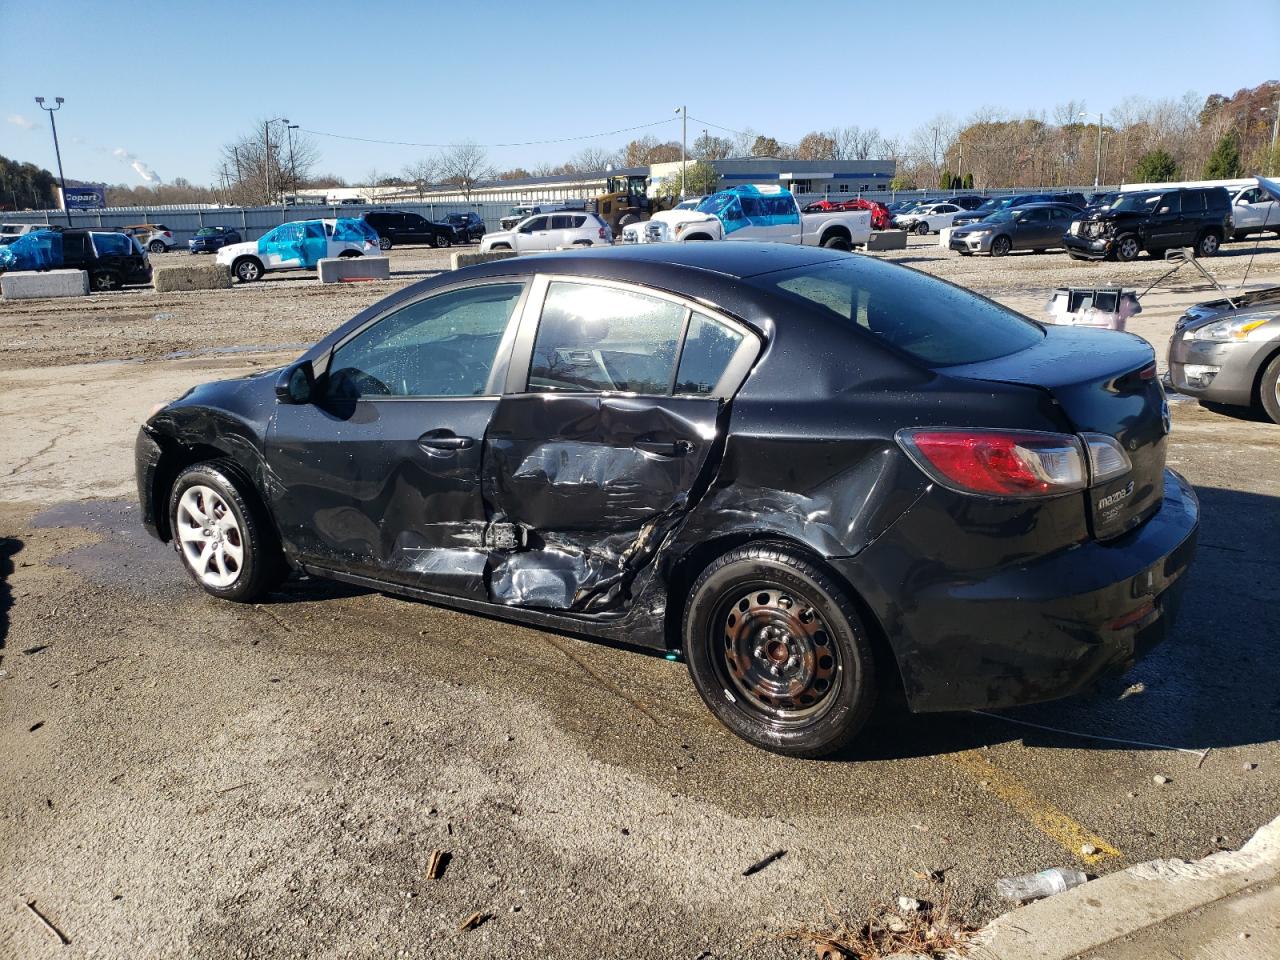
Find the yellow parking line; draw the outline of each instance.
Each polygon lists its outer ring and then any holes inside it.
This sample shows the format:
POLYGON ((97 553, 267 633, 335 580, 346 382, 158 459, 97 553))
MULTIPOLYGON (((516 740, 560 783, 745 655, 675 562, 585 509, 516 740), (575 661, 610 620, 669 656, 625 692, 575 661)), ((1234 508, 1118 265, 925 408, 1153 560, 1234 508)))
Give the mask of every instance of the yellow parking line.
POLYGON ((1105 859, 1122 856, 1121 851, 1090 831, 1047 801, 1035 795, 1013 775, 991 763, 976 750, 970 750, 946 757, 983 788, 994 795, 1027 820, 1041 832, 1057 842, 1084 863, 1095 864, 1105 859), (1097 853, 1085 855, 1082 850, 1087 844, 1097 849, 1097 853))

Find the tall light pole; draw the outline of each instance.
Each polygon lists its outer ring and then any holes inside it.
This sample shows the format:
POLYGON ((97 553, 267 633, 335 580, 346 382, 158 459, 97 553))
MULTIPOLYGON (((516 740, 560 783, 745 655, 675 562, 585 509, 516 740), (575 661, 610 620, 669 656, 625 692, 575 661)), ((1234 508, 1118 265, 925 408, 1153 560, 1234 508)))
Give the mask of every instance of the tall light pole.
POLYGON ((55 106, 51 107, 45 106, 45 97, 35 97, 35 101, 41 109, 47 112, 50 117, 61 191, 61 202, 68 226, 72 225, 71 216, 67 202, 65 180, 62 167, 54 113, 62 107, 65 98, 55 96, 55 106))
POLYGON ((297 190, 296 166, 294 158, 293 141, 293 136, 292 131, 298 129, 300 125, 287 124, 287 130, 289 150, 291 188, 296 200, 297 190))
MULTIPOLYGON (((1102 144, 1103 112, 1098 113, 1098 126, 1096 152, 1094 188, 1095 192, 1099 190, 1100 184, 1100 176, 1102 144)), ((1079 114, 1079 118, 1084 118, 1089 115, 1083 112, 1079 114)))
POLYGON ((685 199, 686 195, 687 127, 687 106, 682 106, 675 108, 675 113, 681 114, 682 118, 681 165, 681 190, 680 194, 681 200, 685 199))

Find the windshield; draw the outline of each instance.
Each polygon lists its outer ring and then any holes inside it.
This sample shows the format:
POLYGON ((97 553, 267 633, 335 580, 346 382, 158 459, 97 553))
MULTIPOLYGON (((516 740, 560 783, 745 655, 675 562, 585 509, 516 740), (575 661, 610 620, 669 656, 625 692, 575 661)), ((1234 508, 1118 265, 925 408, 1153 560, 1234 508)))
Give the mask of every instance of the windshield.
POLYGON ((1159 200, 1161 193, 1129 193, 1121 196, 1109 205, 1109 211, 1114 212, 1147 212, 1159 200))
POLYGON ((218 231, 212 227, 205 227, 197 230, 196 236, 214 236, 218 231))
POLYGON ((1020 215, 1022 211, 1014 210, 1001 210, 983 218, 984 222, 1008 222, 1017 219, 1020 215))
POLYGON ((1039 342, 1045 334, 1038 325, 1014 312, 961 288, 913 270, 869 258, 856 257, 757 276, 748 281, 768 291, 801 302, 885 342, 931 367, 979 362, 1019 352, 1039 342))

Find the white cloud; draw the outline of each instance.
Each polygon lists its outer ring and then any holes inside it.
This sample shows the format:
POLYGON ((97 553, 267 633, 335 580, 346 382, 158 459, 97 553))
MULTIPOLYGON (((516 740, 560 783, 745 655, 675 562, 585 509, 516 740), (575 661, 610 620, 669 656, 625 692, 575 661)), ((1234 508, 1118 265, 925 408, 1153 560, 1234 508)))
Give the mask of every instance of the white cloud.
POLYGON ((35 126, 35 122, 19 114, 11 114, 6 117, 7 122, 27 130, 32 130, 35 126))
POLYGON ((144 163, 140 160, 134 159, 130 165, 138 174, 142 179, 148 183, 159 183, 161 178, 144 163))

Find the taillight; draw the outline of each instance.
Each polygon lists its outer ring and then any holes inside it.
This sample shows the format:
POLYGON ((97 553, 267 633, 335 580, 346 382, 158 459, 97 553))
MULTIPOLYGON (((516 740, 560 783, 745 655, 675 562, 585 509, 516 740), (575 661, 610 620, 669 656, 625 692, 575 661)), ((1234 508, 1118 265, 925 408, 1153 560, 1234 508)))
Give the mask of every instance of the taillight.
POLYGON ((598 237, 602 240, 606 239, 606 228, 602 226, 598 231, 598 237))
POLYGON ((962 492, 989 496, 1019 498, 1050 497, 1086 488, 1088 481, 1087 461, 1082 443, 1075 436, 1024 431, 946 429, 899 430, 897 440, 914 462, 928 475, 943 486, 962 492))
POLYGON ((1090 468, 1090 484, 1096 484, 1110 480, 1123 475, 1132 469, 1132 464, 1127 454, 1119 442, 1114 438, 1104 434, 1086 433, 1081 435, 1086 447, 1090 468))
POLYGON ((164 231, 164 236, 168 238, 172 238, 173 235, 171 231, 164 231))

